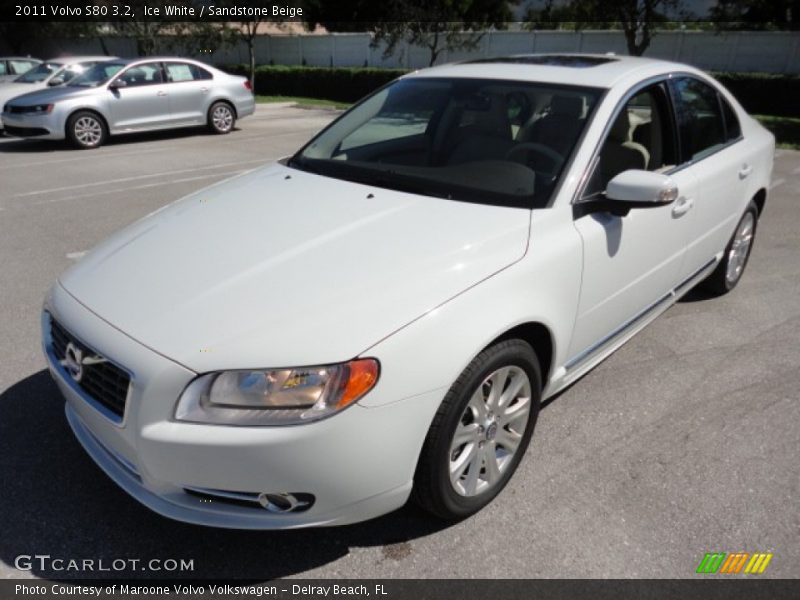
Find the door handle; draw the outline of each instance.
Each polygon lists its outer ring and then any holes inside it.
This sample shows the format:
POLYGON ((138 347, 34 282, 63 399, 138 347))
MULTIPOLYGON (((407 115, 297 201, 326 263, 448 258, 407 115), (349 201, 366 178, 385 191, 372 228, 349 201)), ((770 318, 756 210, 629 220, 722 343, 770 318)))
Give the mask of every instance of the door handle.
POLYGON ((160 97, 167 96, 167 92, 163 91, 158 91, 157 94, 157 96, 162 96, 160 97))
POLYGON ((738 172, 738 174, 740 179, 744 179, 748 176, 750 175, 753 170, 752 166, 746 163, 742 165, 742 167, 738 172))
POLYGON ((675 218, 681 216, 686 213, 692 208, 694 203, 693 200, 685 197, 680 197, 677 201, 675 205, 672 210, 672 214, 675 218))
POLYGON ((200 88, 201 93, 206 94, 204 93, 208 93, 209 89, 207 87, 204 87, 200 88))

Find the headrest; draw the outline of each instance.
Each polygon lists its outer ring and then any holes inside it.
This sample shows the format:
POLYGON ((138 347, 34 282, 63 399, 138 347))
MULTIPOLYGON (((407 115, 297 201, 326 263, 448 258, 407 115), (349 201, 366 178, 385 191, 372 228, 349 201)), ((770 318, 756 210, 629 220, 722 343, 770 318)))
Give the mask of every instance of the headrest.
POLYGON ((583 98, 576 96, 570 96, 554 95, 551 100, 550 105, 551 114, 578 119, 583 116, 583 98))
POLYGON ((625 142, 630 141, 630 122, 627 109, 623 109, 615 120, 609 133, 609 138, 619 142, 625 142))

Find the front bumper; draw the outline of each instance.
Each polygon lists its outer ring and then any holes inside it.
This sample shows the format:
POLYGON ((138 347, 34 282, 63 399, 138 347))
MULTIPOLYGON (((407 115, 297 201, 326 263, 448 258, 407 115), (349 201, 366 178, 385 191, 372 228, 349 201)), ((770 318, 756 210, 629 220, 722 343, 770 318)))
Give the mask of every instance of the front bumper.
MULTIPOLYGON (((269 427, 233 427, 177 422, 172 417, 176 399, 195 373, 148 349, 96 316, 57 285, 45 308, 75 336, 101 354, 131 370, 132 378, 123 418, 116 423, 79 393, 66 371, 45 348, 51 372, 67 401, 66 414, 74 433, 91 457, 116 483, 144 505, 166 517, 202 525, 247 529, 276 529, 352 523, 378 516, 402 506, 409 496, 417 458, 429 424, 444 391, 438 390, 372 409, 356 405, 330 418, 299 426, 269 427), (301 512, 271 512, 256 503, 228 502, 224 497, 195 494, 196 490, 247 495, 292 493, 314 496, 313 506, 301 512)), ((380 393, 380 383, 373 392, 380 393)))
POLYGON ((55 113, 43 114, 22 114, 3 112, 1 116, 2 124, 6 134, 21 137, 34 137, 38 139, 51 139, 56 140, 65 138, 63 127, 59 123, 59 119, 55 113))

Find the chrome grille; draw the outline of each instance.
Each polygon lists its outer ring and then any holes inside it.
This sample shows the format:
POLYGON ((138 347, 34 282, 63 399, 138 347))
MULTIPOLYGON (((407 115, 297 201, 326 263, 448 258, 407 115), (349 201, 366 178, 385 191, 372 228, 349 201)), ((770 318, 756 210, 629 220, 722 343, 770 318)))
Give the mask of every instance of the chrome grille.
MULTIPOLYGON (((70 343, 75 347, 80 350, 83 355, 93 360, 84 362, 81 379, 75 383, 86 395, 122 420, 124 413, 130 380, 130 376, 127 372, 105 359, 72 335, 51 316, 50 325, 51 349, 56 359, 63 365, 67 355, 67 347, 70 343), (105 362, 95 362, 96 358, 105 362)), ((64 377, 71 377, 68 372, 64 377)))

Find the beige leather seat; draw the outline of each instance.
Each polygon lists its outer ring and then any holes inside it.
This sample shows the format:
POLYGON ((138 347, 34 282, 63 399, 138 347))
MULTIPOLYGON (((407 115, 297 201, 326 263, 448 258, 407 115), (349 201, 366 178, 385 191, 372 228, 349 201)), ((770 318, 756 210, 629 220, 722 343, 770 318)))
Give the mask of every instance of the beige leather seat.
POLYGON ((600 153, 600 168, 603 189, 613 177, 622 172, 631 169, 647 170, 649 159, 649 154, 647 150, 642 144, 632 141, 631 126, 627 110, 622 110, 612 127, 600 153))

